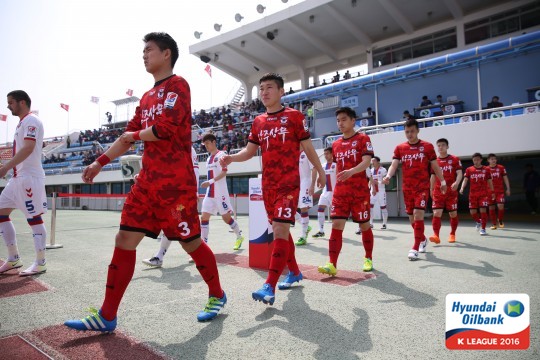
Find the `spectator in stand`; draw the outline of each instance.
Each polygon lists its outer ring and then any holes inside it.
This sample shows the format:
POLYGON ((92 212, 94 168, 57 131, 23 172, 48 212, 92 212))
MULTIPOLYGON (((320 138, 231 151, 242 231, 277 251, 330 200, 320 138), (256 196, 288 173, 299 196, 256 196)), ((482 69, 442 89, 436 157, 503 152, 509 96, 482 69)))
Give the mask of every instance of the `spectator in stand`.
POLYGON ((293 87, 290 87, 290 89, 288 93, 288 94, 292 94, 296 92, 291 88, 293 87))
POLYGON ((323 81, 321 85, 327 85, 326 81, 324 78, 323 81))
POLYGON ((487 103, 487 107, 488 109, 493 108, 503 107, 505 105, 499 101, 499 97, 497 96, 493 96, 491 102, 487 103))
POLYGON ((371 109, 373 108, 369 107, 366 109, 367 115, 368 117, 372 117, 375 118, 376 114, 376 112, 371 109))
POLYGON ((415 119, 415 117, 411 114, 410 113, 408 110, 405 110, 403 113, 403 120, 406 121, 410 119, 415 119))
POLYGON ((437 95, 436 98, 436 104, 441 104, 442 106, 443 102, 443 98, 442 95, 437 95))
POLYGON ((432 105, 431 99, 430 101, 427 96, 424 95, 422 98, 422 102, 420 104, 421 107, 423 107, 427 106, 432 105))
POLYGON ((332 81, 333 83, 341 81, 340 80, 341 76, 338 71, 336 71, 336 75, 334 76, 332 81))
POLYGON ((351 77, 351 75, 348 69, 346 72, 347 73, 345 73, 343 78, 345 79, 343 80, 350 79, 351 77))

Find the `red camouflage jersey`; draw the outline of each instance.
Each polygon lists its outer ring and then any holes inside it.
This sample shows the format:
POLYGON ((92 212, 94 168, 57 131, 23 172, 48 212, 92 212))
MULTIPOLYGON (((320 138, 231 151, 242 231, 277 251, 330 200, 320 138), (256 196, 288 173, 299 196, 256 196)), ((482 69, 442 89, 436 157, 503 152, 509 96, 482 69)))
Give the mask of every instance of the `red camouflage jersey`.
POLYGON ((503 177, 507 175, 505 167, 501 165, 497 164, 495 167, 488 166, 491 176, 495 193, 504 193, 505 189, 504 188, 504 182, 503 177))
POLYGON ((474 165, 467 168, 464 176, 469 179, 470 185, 469 196, 476 197, 487 196, 489 189, 488 180, 491 179, 491 174, 489 168, 486 166, 482 166, 477 169, 474 165))
POLYGON ((300 142, 310 138, 310 134, 304 126, 304 117, 302 113, 294 109, 286 107, 277 112, 261 114, 254 119, 249 136, 248 141, 260 147, 262 155, 262 187, 270 189, 296 187, 300 186, 299 164, 300 148, 300 142))
MULTIPOLYGON (((438 164, 441 169, 449 191, 451 191, 450 186, 456 181, 457 175, 457 171, 462 169, 462 165, 460 159, 456 156, 448 154, 445 158, 436 157, 438 164)), ((435 176, 436 181, 435 183, 434 192, 440 193, 440 180, 435 176)), ((433 170, 431 168, 431 173, 434 174, 433 170)))
POLYGON ((153 88, 144 94, 132 120, 128 123, 126 131, 138 131, 151 127, 155 136, 161 140, 157 141, 144 141, 144 152, 142 156, 142 168, 139 174, 138 182, 141 187, 158 190, 196 190, 197 186, 193 166, 191 148, 191 118, 190 89, 188 83, 180 76, 173 75, 156 83, 153 88))
MULTIPOLYGON (((336 173, 338 174, 343 171, 353 168, 362 162, 362 156, 367 155, 373 157, 374 154, 372 145, 369 136, 361 133, 357 133, 346 139, 342 137, 336 140, 332 145, 333 158, 336 163, 336 173)), ((344 181, 336 181, 334 192, 334 196, 337 196, 341 193, 350 193, 358 191, 365 191, 369 194, 368 180, 365 171, 356 174, 344 181)))
POLYGON ((398 160, 402 163, 403 181, 403 191, 429 191, 430 185, 431 162, 437 158, 434 147, 431 143, 421 140, 420 140, 415 144, 411 144, 407 141, 395 147, 393 158, 398 160))

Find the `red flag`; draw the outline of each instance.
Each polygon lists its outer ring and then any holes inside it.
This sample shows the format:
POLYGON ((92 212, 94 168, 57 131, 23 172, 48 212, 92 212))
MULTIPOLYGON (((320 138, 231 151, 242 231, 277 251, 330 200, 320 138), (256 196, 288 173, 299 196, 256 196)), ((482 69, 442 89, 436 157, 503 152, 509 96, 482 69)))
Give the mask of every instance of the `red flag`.
POLYGON ((63 110, 64 108, 64 110, 69 112, 69 105, 61 103, 60 105, 63 110))
POLYGON ((1 114, 0 115, 0 121, 7 121, 7 115, 1 114))
POLYGON ((99 103, 99 97, 92 96, 91 98, 91 102, 96 103, 96 104, 99 103))
POLYGON ((133 90, 132 89, 128 89, 126 92, 127 95, 129 96, 133 96, 133 90))
POLYGON ((208 63, 205 68, 205 70, 208 74, 211 78, 212 76, 211 66, 208 63))

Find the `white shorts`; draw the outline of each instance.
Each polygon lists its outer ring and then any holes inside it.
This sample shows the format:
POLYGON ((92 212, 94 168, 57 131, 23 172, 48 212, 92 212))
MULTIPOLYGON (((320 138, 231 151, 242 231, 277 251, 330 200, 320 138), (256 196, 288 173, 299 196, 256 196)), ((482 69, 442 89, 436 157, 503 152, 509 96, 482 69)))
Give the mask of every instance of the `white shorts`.
POLYGON ((303 208, 307 207, 309 208, 313 206, 313 197, 309 195, 309 187, 311 186, 311 182, 301 182, 299 197, 298 208, 303 208))
POLYGON ((331 191, 326 191, 322 193, 319 199, 318 206, 322 206, 331 207, 333 195, 333 192, 331 191))
POLYGON ((14 177, 10 179, 5 188, 0 195, 0 208, 5 209, 18 209, 22 211, 28 219, 47 213, 47 201, 45 189, 45 179, 36 177, 26 176, 24 177, 14 177))
POLYGON ((227 193, 226 197, 225 195, 217 196, 217 195, 213 198, 206 196, 203 200, 202 205, 201 212, 205 212, 214 215, 218 214, 223 215, 227 213, 233 214, 234 212, 230 200, 230 198, 227 193))
POLYGON ((370 201, 371 205, 373 206, 377 204, 382 208, 387 206, 386 195, 386 191, 381 191, 372 196, 371 194, 370 201))

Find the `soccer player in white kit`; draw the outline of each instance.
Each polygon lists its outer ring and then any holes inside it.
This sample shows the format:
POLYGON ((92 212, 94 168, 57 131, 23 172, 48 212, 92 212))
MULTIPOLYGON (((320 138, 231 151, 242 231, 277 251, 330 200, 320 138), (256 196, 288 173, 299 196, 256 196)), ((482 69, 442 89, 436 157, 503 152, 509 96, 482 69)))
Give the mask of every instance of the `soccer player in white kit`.
MULTIPOLYGON (((156 254, 151 258, 146 259, 142 260, 143 263, 151 267, 161 267, 163 264, 163 259, 170 246, 172 242, 162 233, 160 243, 160 248, 156 254)), ((197 187, 199 183, 199 165, 196 150, 192 147, 191 151, 193 167, 196 179, 197 187)), ((198 198, 198 191, 197 196, 198 198)))
POLYGON ((381 230, 385 230, 387 227, 388 213, 385 186, 383 182, 383 178, 387 175, 387 170, 380 165, 380 158, 376 156, 371 159, 372 166, 371 171, 372 178, 371 185, 371 196, 370 200, 371 204, 371 213, 370 224, 373 229, 374 208, 377 203, 379 205, 382 213, 383 224, 382 225, 381 230))
POLYGON ((295 214, 295 221, 299 221, 301 225, 301 236, 295 244, 298 245, 306 245, 308 235, 311 230, 309 223, 309 216, 308 211, 313 205, 313 196, 317 173, 303 150, 301 150, 299 158, 300 188, 298 207, 300 211, 295 214))
POLYGON ((325 211, 327 207, 331 207, 333 194, 333 190, 335 186, 336 180, 336 164, 333 159, 332 147, 327 147, 329 148, 324 149, 324 156, 327 162, 324 166, 326 177, 326 184, 319 199, 318 206, 318 215, 319 231, 313 235, 313 238, 325 237, 324 227, 325 215, 325 211))
POLYGON ((18 116, 20 120, 15 132, 13 146, 13 158, 0 166, 0 177, 5 177, 8 171, 13 169, 13 175, 0 195, 0 230, 8 250, 8 259, 0 268, 0 274, 22 266, 18 251, 15 229, 9 216, 16 207, 23 212, 32 230, 36 254, 36 260, 30 267, 19 273, 20 277, 39 274, 46 272, 46 262, 45 257, 47 232, 41 216, 47 212, 47 202, 45 188, 45 175, 41 161, 44 131, 43 124, 37 116, 30 112, 31 100, 27 93, 21 90, 15 90, 7 94, 8 108, 14 116, 18 116))

